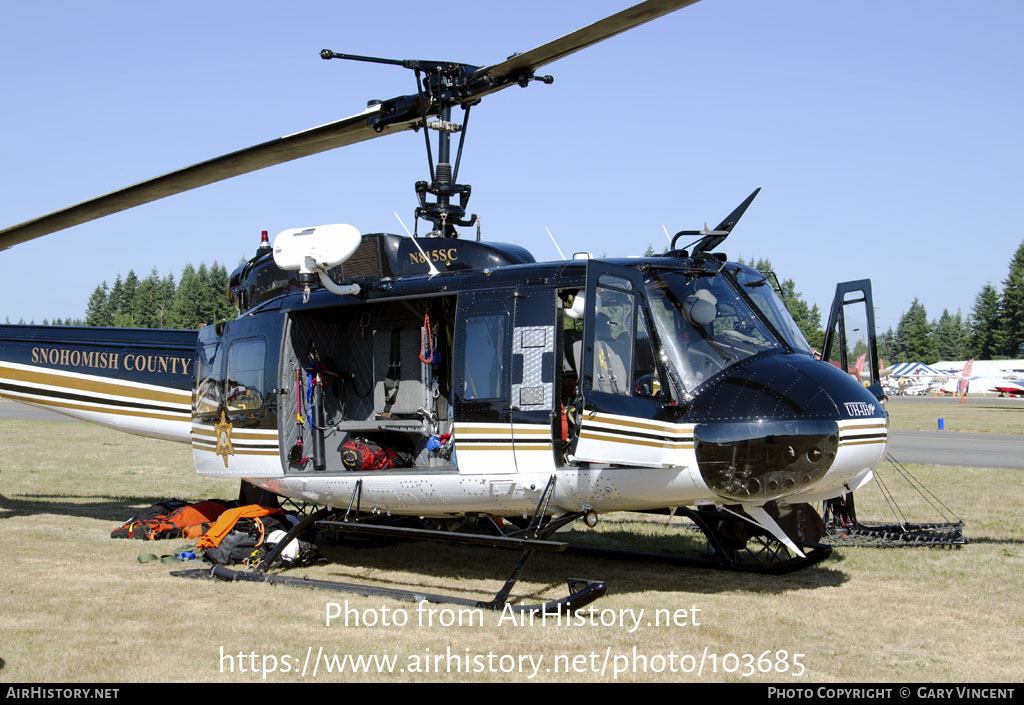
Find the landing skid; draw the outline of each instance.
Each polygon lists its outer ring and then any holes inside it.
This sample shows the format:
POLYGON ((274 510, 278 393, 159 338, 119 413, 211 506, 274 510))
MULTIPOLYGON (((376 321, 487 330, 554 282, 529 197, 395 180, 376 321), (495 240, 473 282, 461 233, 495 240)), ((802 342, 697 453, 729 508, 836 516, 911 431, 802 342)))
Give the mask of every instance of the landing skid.
POLYGON ((327 518, 342 513, 332 508, 323 508, 308 515, 287 533, 252 571, 236 570, 222 566, 171 572, 178 577, 236 582, 243 581, 298 586, 415 602, 423 601, 493 610, 509 610, 519 613, 564 613, 580 609, 607 593, 608 585, 603 581, 572 579, 567 581, 569 595, 559 599, 533 605, 516 605, 509 602, 511 591, 521 576, 526 562, 535 551, 562 552, 568 548, 568 544, 545 540, 556 530, 576 520, 582 514, 572 513, 553 518, 546 517, 546 510, 555 485, 553 475, 539 502, 530 524, 521 537, 499 537, 382 525, 360 521, 359 505, 361 483, 340 521, 332 521, 327 518), (350 583, 275 575, 268 572, 288 544, 314 525, 336 532, 373 535, 393 538, 427 540, 505 548, 522 548, 523 552, 512 572, 496 595, 490 601, 350 583))
POLYGON ((718 511, 696 511, 686 507, 679 507, 676 512, 690 519, 707 539, 708 550, 700 557, 571 545, 567 550, 571 554, 615 560, 627 560, 658 563, 677 566, 765 574, 784 574, 797 571, 823 561, 831 555, 833 546, 817 543, 797 543, 805 555, 801 557, 795 554, 775 537, 764 533, 731 537, 723 534, 719 527, 720 522, 734 522, 734 515, 718 511))
POLYGON ((583 608, 607 592, 607 583, 600 581, 570 579, 568 583, 569 595, 559 599, 533 605, 517 605, 508 603, 505 587, 493 599, 488 601, 343 582, 302 578, 235 570, 220 566, 213 566, 210 570, 198 569, 175 571, 170 574, 180 577, 217 580, 232 582, 243 581, 295 586, 341 592, 370 597, 381 597, 417 603, 424 601, 437 604, 449 604, 483 609, 498 610, 506 609, 519 613, 535 613, 562 614, 583 608))
POLYGON ((822 519, 826 526, 828 543, 836 546, 881 547, 887 548, 917 546, 957 548, 970 543, 963 534, 964 522, 916 477, 889 453, 887 459, 891 468, 914 490, 924 502, 931 506, 937 516, 945 521, 940 522, 914 523, 908 521, 893 492, 883 478, 879 468, 875 473, 875 483, 894 518, 889 522, 858 521, 853 493, 825 502, 822 519))
POLYGON ((570 546, 568 553, 576 555, 613 560, 623 560, 654 563, 683 567, 778 575, 794 572, 811 566, 828 558, 832 552, 832 546, 823 544, 798 544, 805 554, 803 558, 790 555, 787 548, 773 539, 759 538, 756 542, 761 548, 753 548, 748 555, 739 560, 713 553, 705 557, 691 557, 668 554, 630 551, 623 549, 606 549, 583 546, 570 546))

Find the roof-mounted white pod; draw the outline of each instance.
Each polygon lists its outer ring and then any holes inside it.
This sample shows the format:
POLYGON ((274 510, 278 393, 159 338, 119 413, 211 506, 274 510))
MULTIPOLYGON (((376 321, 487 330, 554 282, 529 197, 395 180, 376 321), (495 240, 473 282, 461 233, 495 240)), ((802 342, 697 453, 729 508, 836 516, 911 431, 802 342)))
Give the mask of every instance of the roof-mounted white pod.
POLYGON ((352 256, 361 243, 362 237, 359 231, 353 226, 345 224, 333 224, 313 227, 288 229, 278 234, 274 240, 273 252, 275 262, 281 269, 312 273, 308 260, 323 268, 334 267, 344 262, 352 256))

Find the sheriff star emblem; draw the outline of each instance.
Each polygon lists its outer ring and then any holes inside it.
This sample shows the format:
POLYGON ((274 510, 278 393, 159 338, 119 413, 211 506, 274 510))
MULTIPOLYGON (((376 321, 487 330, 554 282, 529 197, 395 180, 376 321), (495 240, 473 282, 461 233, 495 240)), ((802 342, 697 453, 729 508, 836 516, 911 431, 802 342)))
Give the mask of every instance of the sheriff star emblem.
POLYGON ((216 436, 216 454, 222 457, 226 469, 228 466, 228 456, 234 454, 234 450, 231 441, 231 434, 233 425, 227 421, 226 414, 222 409, 220 422, 215 425, 214 429, 216 436))

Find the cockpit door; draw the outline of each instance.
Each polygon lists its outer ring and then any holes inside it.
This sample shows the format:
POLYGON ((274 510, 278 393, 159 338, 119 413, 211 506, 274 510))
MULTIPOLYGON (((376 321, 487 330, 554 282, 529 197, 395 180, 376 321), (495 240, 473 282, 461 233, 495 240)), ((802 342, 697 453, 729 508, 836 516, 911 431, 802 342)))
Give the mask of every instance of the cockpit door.
POLYGON ((880 365, 877 350, 877 342, 871 284, 870 280, 858 280, 837 284, 823 347, 822 360, 838 362, 840 369, 848 371, 855 369, 858 376, 867 382, 869 390, 880 400, 884 395, 880 379, 880 365), (851 365, 850 359, 856 359, 856 365, 851 365))
POLYGON ((577 368, 579 376, 571 453, 577 461, 646 466, 674 464, 673 456, 686 442, 675 425, 665 420, 665 399, 661 391, 659 367, 651 336, 651 322, 646 312, 643 277, 638 270, 591 259, 587 266, 583 334, 577 368))
POLYGON ((597 260, 589 260, 587 267, 584 328, 580 373, 580 389, 585 398, 593 398, 593 394, 629 395, 632 379, 633 346, 638 296, 643 292, 643 278, 637 270, 613 265, 597 260))

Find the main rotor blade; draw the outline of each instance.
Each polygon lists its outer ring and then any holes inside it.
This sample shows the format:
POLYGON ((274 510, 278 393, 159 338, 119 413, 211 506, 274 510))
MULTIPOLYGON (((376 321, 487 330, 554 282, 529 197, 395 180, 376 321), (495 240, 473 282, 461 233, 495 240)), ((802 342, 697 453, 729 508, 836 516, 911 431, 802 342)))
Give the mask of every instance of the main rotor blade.
MULTIPOLYGON (((392 133, 410 129, 419 124, 424 115, 436 115, 437 104, 421 106, 416 96, 400 96, 357 115, 212 159, 78 204, 0 231, 0 250, 36 238, 176 194, 278 164, 392 133)), ((530 77, 533 70, 618 34, 692 4, 699 0, 647 0, 630 8, 522 54, 518 54, 498 64, 476 70, 470 75, 463 102, 471 105, 483 96, 530 77)))
POLYGON ((0 250, 45 235, 176 194, 271 166, 392 133, 411 129, 419 118, 385 124, 380 120, 381 105, 375 105, 362 113, 317 127, 289 135, 190 166, 98 197, 0 231, 0 250))
POLYGON ((517 54, 498 64, 480 69, 476 72, 476 77, 486 76, 496 81, 515 81, 521 75, 528 74, 545 65, 616 35, 687 6, 694 4, 700 0, 647 0, 634 6, 524 53, 517 54))

